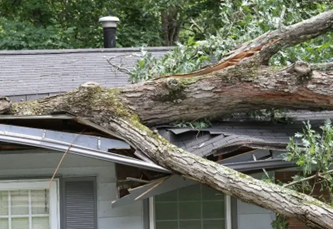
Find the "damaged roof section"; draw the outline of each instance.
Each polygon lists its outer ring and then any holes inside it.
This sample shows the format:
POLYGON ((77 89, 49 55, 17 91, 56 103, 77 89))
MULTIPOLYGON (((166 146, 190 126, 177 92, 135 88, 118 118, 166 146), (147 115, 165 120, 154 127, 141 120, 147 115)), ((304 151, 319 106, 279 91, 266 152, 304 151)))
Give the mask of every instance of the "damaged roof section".
POLYGON ((116 164, 116 172, 118 192, 118 196, 122 197, 128 194, 128 188, 134 188, 141 185, 143 181, 149 183, 172 172, 154 163, 148 159, 142 160, 142 153, 135 150, 135 147, 130 144, 124 139, 120 137, 115 133, 96 124, 88 120, 79 118, 71 114, 61 112, 52 114, 39 116, 14 116, 0 115, 0 152, 8 153, 9 151, 13 152, 28 153, 37 148, 43 148, 58 151, 61 153, 68 153, 91 158, 112 162, 116 164))
MULTIPOLYGON (((193 128, 178 128, 171 126, 165 126, 158 128, 159 133, 169 141, 181 148, 189 152, 216 162, 232 169, 249 174, 260 172, 295 167, 295 163, 285 161, 280 157, 290 140, 297 132, 301 132, 304 127, 303 121, 310 120, 313 129, 319 129, 320 125, 324 124, 325 119, 333 117, 333 112, 293 112, 290 116, 290 123, 283 123, 261 122, 250 119, 234 120, 216 123, 211 127, 198 130, 193 128)), ((195 182, 186 179, 175 175, 171 175, 134 188, 128 188, 128 194, 112 202, 113 207, 121 206, 130 203, 194 184, 195 182)))
MULTIPOLYGON (((27 149, 27 147, 34 147, 50 149, 108 161, 116 163, 117 185, 119 199, 113 202, 114 207, 126 204, 179 188, 194 184, 194 182, 175 175, 170 175, 170 171, 158 165, 144 153, 137 150, 124 139, 114 133, 87 120, 78 118, 68 113, 58 113, 41 116, 0 116, 0 150, 17 149, 27 149)), ((333 112, 317 113, 308 112, 296 115, 295 119, 290 123, 281 124, 269 122, 261 122, 250 120, 235 121, 235 120, 216 123, 211 127, 203 129, 183 128, 178 128, 171 126, 158 127, 158 132, 172 143, 187 151, 241 172, 250 174, 263 171, 294 167, 294 163, 282 160, 281 155, 292 136, 304 128, 303 120, 310 120, 313 128, 317 129, 324 123, 324 119, 333 117, 333 112)))
POLYGON ((170 126, 165 126, 159 129, 159 133, 174 144, 190 152, 202 157, 225 155, 238 151, 248 151, 252 149, 262 149, 284 151, 291 138, 298 132, 301 132, 304 127, 304 121, 309 120, 313 129, 318 130, 320 126, 324 124, 325 119, 333 117, 333 111, 326 111, 324 112, 292 112, 290 118, 290 123, 280 123, 264 122, 242 119, 238 122, 234 121, 227 121, 218 123, 214 123, 212 127, 201 129, 200 130, 188 127, 189 128, 177 128, 170 126))

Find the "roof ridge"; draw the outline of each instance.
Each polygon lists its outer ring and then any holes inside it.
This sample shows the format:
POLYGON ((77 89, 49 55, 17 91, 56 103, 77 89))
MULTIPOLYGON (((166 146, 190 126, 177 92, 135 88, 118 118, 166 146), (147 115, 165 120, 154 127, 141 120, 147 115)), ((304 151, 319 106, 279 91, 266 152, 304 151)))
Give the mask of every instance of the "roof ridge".
MULTIPOLYGON (((140 52, 142 48, 138 47, 128 47, 126 48, 102 48, 80 49, 50 49, 28 50, 6 50, 0 51, 0 56, 3 55, 48 55, 61 54, 82 53, 112 53, 133 52, 140 52)), ((147 51, 168 51, 172 49, 174 47, 145 47, 146 52, 147 51)))

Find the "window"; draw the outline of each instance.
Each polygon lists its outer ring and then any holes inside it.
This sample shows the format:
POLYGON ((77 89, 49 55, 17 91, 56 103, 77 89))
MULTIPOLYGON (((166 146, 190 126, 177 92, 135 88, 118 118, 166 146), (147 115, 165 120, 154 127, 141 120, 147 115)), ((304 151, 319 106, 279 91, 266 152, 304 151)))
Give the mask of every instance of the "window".
POLYGON ((59 221, 58 184, 58 180, 54 180, 49 190, 47 188, 49 180, 19 180, 17 181, 0 181, 0 229, 58 229, 59 221))
POLYGON ((224 194, 206 186, 199 184, 198 185, 194 185, 177 190, 166 193, 155 197, 153 206, 155 215, 150 218, 155 218, 154 224, 150 226, 157 229, 225 229, 230 227, 226 225, 225 209, 231 209, 226 207, 226 203, 224 194))

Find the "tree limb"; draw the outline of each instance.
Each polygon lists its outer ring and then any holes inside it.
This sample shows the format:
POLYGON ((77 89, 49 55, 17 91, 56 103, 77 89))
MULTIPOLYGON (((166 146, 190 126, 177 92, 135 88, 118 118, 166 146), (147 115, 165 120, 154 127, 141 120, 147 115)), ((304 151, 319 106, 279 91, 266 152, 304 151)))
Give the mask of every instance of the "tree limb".
POLYGON ((333 170, 330 170, 324 173, 320 173, 307 177, 300 180, 294 181, 287 184, 283 185, 283 187, 289 187, 302 182, 307 181, 308 181, 317 177, 317 176, 323 179, 326 179, 323 176, 323 175, 333 173, 333 170))
POLYGON ((243 112, 255 109, 276 108, 305 109, 315 110, 332 109, 333 100, 331 87, 333 86, 333 75, 320 72, 312 71, 307 63, 299 62, 293 65, 283 69, 270 68, 270 67, 257 66, 253 59, 245 59, 237 65, 226 68, 221 71, 214 72, 208 75, 189 78, 176 77, 156 80, 120 88, 120 96, 131 110, 139 115, 143 123, 150 125, 156 125, 166 123, 170 123, 181 119, 188 120, 192 120, 205 117, 217 118, 234 113, 243 112))
POLYGON ((8 112, 9 108, 10 110, 11 104, 10 100, 6 97, 0 97, 0 114, 2 114, 8 112))
POLYGON ((138 57, 142 57, 142 55, 135 54, 132 54, 128 55, 120 55, 109 58, 105 58, 109 65, 111 65, 114 69, 118 70, 118 71, 128 75, 131 75, 131 70, 126 68, 122 66, 122 58, 129 58, 138 57), (112 63, 113 59, 117 59, 120 60, 121 63, 119 65, 112 63))
MULTIPOLYGON (((260 54, 260 64, 267 64, 270 58, 279 51, 288 47, 296 45, 316 37, 327 32, 332 31, 333 27, 333 10, 331 10, 320 14, 316 16, 295 24, 288 26, 284 27, 282 31, 279 29, 272 31, 266 33, 249 42, 245 43, 235 50, 232 56, 236 55, 246 50, 260 46, 265 44, 272 40, 280 38, 280 39, 274 46, 270 46, 262 50, 260 54)), ((229 56, 225 58, 231 58, 229 56)))

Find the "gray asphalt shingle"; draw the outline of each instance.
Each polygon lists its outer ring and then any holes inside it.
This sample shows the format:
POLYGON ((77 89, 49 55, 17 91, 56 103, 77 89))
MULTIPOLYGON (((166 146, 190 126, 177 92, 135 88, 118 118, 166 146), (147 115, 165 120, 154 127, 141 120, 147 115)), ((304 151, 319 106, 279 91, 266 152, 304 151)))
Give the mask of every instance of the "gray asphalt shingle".
POLYGON ((294 137, 295 133, 301 132, 304 127, 304 123, 303 120, 310 120, 313 129, 318 130, 320 125, 324 123, 326 118, 333 118, 333 111, 317 112, 302 112, 291 112, 291 117, 293 118, 293 122, 284 124, 270 122, 246 121, 239 122, 233 121, 226 121, 218 123, 214 123, 212 127, 201 129, 208 137, 205 142, 193 137, 191 138, 192 143, 189 143, 188 137, 193 135, 193 132, 197 132, 199 131, 189 128, 177 128, 164 126, 163 128, 170 131, 175 137, 176 141, 183 141, 183 137, 187 139, 187 144, 201 147, 188 147, 187 150, 199 156, 208 156, 211 154, 217 154, 225 152, 230 152, 230 149, 237 149, 238 146, 244 146, 256 148, 274 149, 279 150, 284 149, 289 142, 291 137, 294 137))
MULTIPOLYGON (((13 100, 17 101, 28 99, 35 99, 43 96, 47 96, 51 93, 57 93, 71 90, 88 81, 94 81, 106 87, 117 87, 129 84, 127 75, 111 67, 105 59, 114 57, 112 62, 117 65, 121 65, 125 68, 129 69, 133 67, 135 63, 139 58, 135 56, 128 58, 124 57, 134 53, 139 54, 141 49, 135 48, 117 48, 115 49, 95 49, 73 50, 37 50, 15 51, 0 51, 0 96, 7 96, 13 100)), ((171 48, 163 47, 161 48, 149 48, 148 50, 155 56, 162 56, 171 48)))

